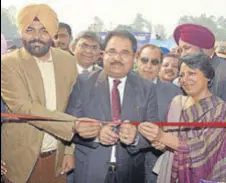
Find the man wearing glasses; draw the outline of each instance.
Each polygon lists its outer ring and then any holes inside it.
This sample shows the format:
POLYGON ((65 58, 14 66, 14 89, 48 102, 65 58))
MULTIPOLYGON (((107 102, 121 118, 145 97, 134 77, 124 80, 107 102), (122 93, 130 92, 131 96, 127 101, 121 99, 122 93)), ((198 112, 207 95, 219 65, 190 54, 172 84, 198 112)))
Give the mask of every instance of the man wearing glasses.
POLYGON ((88 126, 93 125, 92 123, 79 123, 76 129, 78 133, 76 138, 77 142, 75 149, 75 161, 74 182, 85 183, 130 183, 145 182, 145 172, 144 167, 145 153, 150 146, 144 138, 138 132, 136 127, 129 122, 138 121, 142 122, 147 121, 158 121, 157 110, 156 105, 157 105, 155 85, 142 78, 136 73, 132 72, 133 63, 137 46, 137 42, 135 38, 130 32, 116 30, 108 33, 103 45, 103 62, 104 66, 102 71, 100 70, 94 73, 85 81, 79 77, 75 85, 71 94, 66 112, 72 115, 91 118, 95 119, 102 126, 98 136, 86 130, 88 126), (85 138, 84 135, 90 133, 90 138, 85 138), (80 145, 79 140, 83 142, 83 145, 80 145), (117 123, 111 123, 112 120, 117 123), (100 121, 106 122, 101 124, 100 121))
MULTIPOLYGON (((173 84, 169 82, 162 81, 158 78, 158 74, 161 67, 162 62, 163 54, 160 48, 155 45, 150 44, 146 44, 138 51, 136 63, 137 63, 137 70, 139 74, 140 75, 144 78, 156 84, 157 101, 158 111, 158 116, 160 121, 164 121, 170 103, 173 98, 177 95, 181 94, 181 92, 180 88, 173 84)), ((155 172, 151 174, 152 170, 152 166, 149 166, 153 164, 154 164, 157 158, 161 153, 157 150, 153 155, 153 150, 152 152, 148 152, 146 155, 146 164, 147 178, 148 182, 155 182, 157 177, 156 176, 155 172)))
POLYGON ((168 106, 171 101, 173 97, 181 93, 181 90, 176 86, 175 85, 168 82, 160 81, 159 77, 158 79, 158 74, 161 67, 162 62, 163 54, 160 48, 155 45, 149 44, 147 44, 140 48, 138 52, 137 57, 137 62, 136 60, 138 73, 144 78, 153 82, 156 84, 156 89, 157 93, 158 103, 159 111, 158 109, 159 115, 159 119, 164 122, 166 111, 167 113, 168 106), (166 94, 167 91, 167 96, 166 94))
POLYGON ((100 40, 99 36, 95 33, 91 31, 81 31, 77 36, 72 42, 71 45, 71 50, 74 54, 76 58, 78 73, 84 75, 84 77, 87 77, 90 72, 91 74, 91 72, 99 69, 100 68, 95 65, 100 55, 100 40))

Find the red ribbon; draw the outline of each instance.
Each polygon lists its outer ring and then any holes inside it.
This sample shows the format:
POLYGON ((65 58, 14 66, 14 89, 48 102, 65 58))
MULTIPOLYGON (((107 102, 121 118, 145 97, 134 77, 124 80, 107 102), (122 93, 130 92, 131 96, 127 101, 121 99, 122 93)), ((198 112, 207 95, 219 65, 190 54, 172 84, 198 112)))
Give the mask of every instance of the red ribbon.
MULTIPOLYGON (((163 126, 180 127, 212 127, 221 128, 226 127, 226 122, 154 122, 159 126, 163 126)), ((8 120, 13 120, 15 119, 24 121, 26 120, 31 121, 35 120, 44 121, 53 121, 68 122, 68 120, 55 119, 53 118, 37 116, 20 114, 6 113, 1 113, 1 117, 7 117, 8 120)), ((114 122, 100 121, 96 121, 80 120, 81 122, 94 123, 99 122, 103 124, 107 124, 111 123, 120 124, 119 122, 114 122)), ((129 122, 127 123, 132 124, 136 126, 137 126, 142 122, 138 122, 132 121, 134 122, 129 122)), ((7 123, 7 120, 6 121, 7 123)))

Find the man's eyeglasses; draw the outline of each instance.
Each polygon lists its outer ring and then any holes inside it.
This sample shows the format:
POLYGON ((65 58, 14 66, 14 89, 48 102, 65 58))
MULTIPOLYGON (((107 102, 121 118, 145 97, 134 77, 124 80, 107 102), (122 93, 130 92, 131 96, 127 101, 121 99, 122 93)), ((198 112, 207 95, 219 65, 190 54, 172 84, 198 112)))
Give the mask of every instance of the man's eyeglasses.
POLYGON ((119 56, 123 59, 127 59, 129 58, 134 54, 128 51, 124 50, 120 52, 118 52, 115 50, 109 50, 104 52, 106 53, 106 54, 112 57, 114 57, 119 54, 119 56))
POLYGON ((140 59, 143 64, 147 64, 149 61, 153 64, 151 65, 156 65, 160 64, 160 61, 157 59, 150 59, 147 57, 144 57, 140 58, 140 59))
POLYGON ((80 48, 85 50, 90 49, 90 50, 95 52, 99 50, 99 46, 97 45, 91 45, 84 43, 82 43, 78 45, 80 48))

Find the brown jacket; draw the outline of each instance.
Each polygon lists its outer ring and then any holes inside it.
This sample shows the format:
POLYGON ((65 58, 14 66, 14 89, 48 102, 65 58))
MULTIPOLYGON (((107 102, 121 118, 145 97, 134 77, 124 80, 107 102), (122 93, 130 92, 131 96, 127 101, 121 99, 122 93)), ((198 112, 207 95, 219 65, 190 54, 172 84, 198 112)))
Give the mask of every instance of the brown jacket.
MULTIPOLYGON (((7 109, 10 112, 15 113, 36 115, 46 117, 52 117, 58 119, 74 120, 76 118, 63 113, 66 107, 70 93, 77 77, 77 71, 74 57, 58 49, 51 48, 52 57, 54 65, 55 72, 57 104, 57 111, 50 111, 45 108, 45 96, 43 83, 41 75, 35 60, 24 48, 22 48, 6 55, 2 56, 1 69, 1 94, 3 99, 6 103, 7 109)), ((58 175, 64 154, 73 154, 73 148, 63 144, 64 141, 70 141, 73 136, 73 122, 29 122, 28 124, 4 123, 2 126, 1 140, 2 148, 1 152, 2 158, 6 163, 6 167, 8 171, 6 175, 9 180, 16 183, 25 183, 28 179, 34 167, 40 152, 44 133, 43 131, 50 133, 63 141, 57 140, 58 142, 56 169, 58 175)))

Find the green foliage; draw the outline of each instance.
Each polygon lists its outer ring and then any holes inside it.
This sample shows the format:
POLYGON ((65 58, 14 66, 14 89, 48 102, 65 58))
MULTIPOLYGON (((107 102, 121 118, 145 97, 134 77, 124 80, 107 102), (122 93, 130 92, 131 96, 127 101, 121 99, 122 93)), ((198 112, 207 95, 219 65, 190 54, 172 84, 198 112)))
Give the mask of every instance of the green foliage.
POLYGON ((15 16, 16 12, 15 14, 16 11, 14 7, 11 7, 7 9, 3 8, 1 8, 1 31, 4 35, 6 38, 7 39, 14 39, 19 37, 18 30, 16 24, 16 20, 15 16))
POLYGON ((142 14, 138 13, 137 13, 135 18, 132 24, 126 25, 119 24, 116 28, 116 29, 120 29, 125 30, 132 32, 150 32, 152 31, 152 27, 151 22, 144 18, 143 18, 142 14))
POLYGON ((143 15, 141 13, 137 13, 135 18, 132 24, 130 25, 135 32, 150 32, 152 31, 152 27, 150 21, 146 20, 148 19, 143 18, 143 15))
POLYGON ((137 66, 136 61, 133 66, 133 71, 136 72, 137 72, 137 66))
POLYGON ((119 24, 116 28, 116 29, 121 30, 126 30, 130 32, 134 32, 135 30, 129 25, 125 25, 119 24))
POLYGON ((102 32, 104 29, 104 23, 99 17, 95 16, 93 19, 93 23, 88 27, 88 30, 96 32, 102 32))
POLYGON ((216 40, 221 41, 226 41, 226 17, 220 16, 222 17, 208 16, 205 14, 201 14, 201 16, 197 17, 192 16, 188 16, 186 15, 181 17, 179 20, 178 24, 180 25, 186 23, 191 23, 201 25, 209 28, 214 34, 216 38, 216 40))
POLYGON ((155 25, 154 30, 155 28, 155 34, 158 35, 159 39, 163 40, 167 39, 166 33, 166 29, 165 29, 164 25, 160 24, 156 24, 158 25, 155 25))

